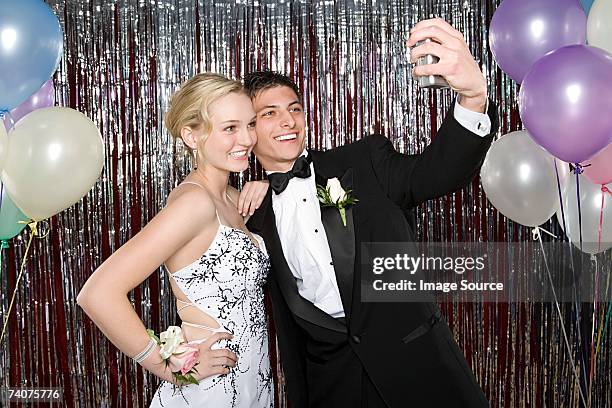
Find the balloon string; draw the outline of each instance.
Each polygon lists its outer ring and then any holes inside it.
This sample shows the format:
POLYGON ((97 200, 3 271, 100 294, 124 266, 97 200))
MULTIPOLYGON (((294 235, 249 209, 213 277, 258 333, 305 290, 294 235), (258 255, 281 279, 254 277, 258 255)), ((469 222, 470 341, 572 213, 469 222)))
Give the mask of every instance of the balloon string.
POLYGON ((560 179, 557 166, 557 159, 555 158, 554 160, 556 176, 560 206, 564 231, 567 231, 566 223, 565 218, 563 201, 562 196, 562 191, 560 181, 560 179))
MULTIPOLYGON (((537 237, 543 254, 543 258, 552 292, 556 309, 559 317, 559 320, 563 335, 564 340, 567 348, 570 361, 572 368, 573 373, 577 384, 581 400, 585 407, 587 406, 586 403, 580 382, 580 379, 578 374, 578 370, 574 362, 572 355, 572 350, 568 338, 564 323, 563 324, 564 318, 560 309, 558 300, 554 286, 553 281, 546 257, 544 248, 543 243, 541 239, 541 234, 537 231, 537 237)), ((539 231, 539 226, 534 228, 539 231)))
MULTIPOLYGON (((579 245, 580 250, 583 251, 582 217, 581 211, 580 188, 579 175, 584 172, 582 164, 575 163, 574 173, 576 178, 576 194, 578 214, 579 245)), ((585 357, 588 358, 588 349, 583 351, 583 347, 580 347, 580 352, 582 363, 582 369, 584 376, 586 382, 587 380, 587 375, 586 370, 585 357)), ((582 340, 582 337, 580 333, 580 340, 582 340)), ((586 389, 587 384, 585 384, 586 389)))
POLYGON ((608 303, 608 309, 606 313, 605 321, 603 327, 604 328, 600 327, 600 332, 599 330, 597 344, 595 355, 597 356, 598 353, 601 345, 601 339, 604 334, 605 334, 609 321, 609 319, 612 313, 612 301, 611 301, 609 302, 608 303))
MULTIPOLYGON (((592 259, 595 263, 596 267, 596 271, 595 278, 596 282, 593 318, 593 329, 591 341, 591 365, 589 380, 589 405, 591 400, 592 385, 596 362, 596 358, 600 344, 602 332, 602 326, 600 325, 597 342, 597 346, 595 348, 595 338, 594 338, 598 305, 599 280, 598 277, 599 271, 596 257, 592 254, 592 259)), ((601 188, 602 193, 599 222, 598 233, 598 251, 601 251, 601 240, 603 220, 603 213, 606 193, 612 195, 612 192, 603 184, 601 188)), ((612 303, 610 303, 605 325, 607 326, 607 323, 612 303)), ((608 274, 608 288, 609 286, 609 282, 610 274, 608 274)))
MULTIPOLYGON (((612 302, 608 302, 608 308, 606 313, 605 320, 603 327, 600 324, 600 327, 597 340, 597 344, 594 357, 594 361, 596 361, 597 356, 599 352, 601 344, 601 340, 606 331, 609 321, 610 316, 612 313, 612 302)), ((606 293, 608 293, 609 285, 609 280, 610 274, 608 274, 608 281, 606 293)), ((603 314, 602 316, 602 321, 603 319, 603 314)))
POLYGON ((2 259, 3 259, 4 249, 8 248, 9 246, 7 241, 5 240, 1 240, 0 243, 0 284, 1 286, 2 278, 2 272, 3 268, 2 259))
POLYGON ((576 187, 577 199, 578 213, 579 229, 580 247, 581 252, 583 245, 582 226, 581 208, 580 201, 580 194, 579 175, 583 173, 583 166, 576 162, 574 171, 576 178, 576 187))
POLYGON ((29 238, 25 253, 22 261, 19 274, 15 284, 10 304, 4 320, 3 328, 0 337, 0 345, 4 338, 6 331, 7 326, 14 302, 16 294, 18 290, 20 281, 24 271, 26 262, 28 258, 28 254, 30 249, 33 238, 38 235, 37 222, 33 221, 28 224, 31 230, 31 234, 29 238))
POLYGON ((599 221, 598 236, 598 251, 602 250, 601 249, 601 237, 602 233, 603 217, 603 213, 606 193, 607 193, 612 196, 612 191, 611 191, 604 185, 602 185, 601 190, 602 191, 601 204, 599 221))
POLYGON ((590 365, 589 381, 588 398, 588 405, 590 408, 591 404, 592 390, 593 378, 595 370, 595 366, 596 362, 595 357, 595 335, 597 324, 598 311, 599 275, 599 271, 598 264, 596 256, 593 253, 591 256, 591 260, 595 265, 595 289, 593 303, 593 316, 592 327, 591 342, 590 365))
MULTIPOLYGON (((566 231, 567 243, 569 251, 571 268, 573 281, 576 282, 576 270, 574 261, 572 244, 567 233, 568 229, 565 213, 563 201, 561 184, 558 169, 557 159, 555 158, 554 160, 559 199, 564 231, 566 231)), ((580 359, 582 362, 581 368, 585 371, 585 361, 581 345, 582 337, 582 331, 580 321, 581 316, 580 311, 581 308, 579 303, 575 285, 572 285, 572 288, 574 300, 574 310, 573 312, 575 316, 574 323, 575 321, 575 329, 577 333, 577 345, 579 352, 580 359)), ((582 167, 576 167, 578 172, 582 172, 582 167)), ((584 373, 586 379, 586 370, 584 373)))
MULTIPOLYGON (((604 325, 599 325, 599 329, 597 337, 596 345, 594 355, 592 358, 592 364, 594 364, 599 353, 601 342, 602 337, 605 335, 607 328, 610 316, 612 313, 612 301, 608 301, 608 311, 602 310, 602 315, 600 321, 604 321, 604 325)), ((605 293, 606 295, 609 293, 610 285, 610 277, 612 274, 608 273, 607 277, 605 293)), ((596 257, 592 256, 595 262, 597 267, 597 262, 596 257)), ((594 368, 591 374, 591 381, 594 374, 594 368)))

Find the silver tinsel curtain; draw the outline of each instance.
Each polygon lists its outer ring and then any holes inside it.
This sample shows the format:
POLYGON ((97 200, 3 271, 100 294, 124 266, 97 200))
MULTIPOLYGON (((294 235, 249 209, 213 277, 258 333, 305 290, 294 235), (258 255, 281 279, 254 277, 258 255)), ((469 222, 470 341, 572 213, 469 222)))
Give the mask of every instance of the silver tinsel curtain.
MULTIPOLYGON (((106 159, 102 176, 90 193, 74 206, 49 220, 49 236, 34 241, 8 326, 8 336, 0 347, 0 387, 16 386, 63 387, 65 407, 146 407, 159 382, 112 346, 76 305, 76 295, 95 268, 146 224, 163 207, 167 195, 191 167, 180 146, 173 143, 162 125, 170 96, 180 83, 198 72, 213 71, 237 78, 252 69, 274 69, 291 75, 303 90, 308 116, 308 146, 323 150, 353 141, 372 131, 383 132, 401 152, 418 153, 429 143, 453 99, 448 91, 420 91, 411 77, 406 45, 409 29, 424 17, 441 16, 462 31, 490 83, 490 94, 500 107, 502 134, 520 128, 516 85, 496 67, 488 47, 488 27, 498 0, 351 0, 341 1, 105 0, 46 0, 59 18, 65 32, 65 53, 55 79, 58 104, 85 112, 99 127, 105 141, 106 159)), ((557 310, 550 304, 448 304, 442 305, 447 320, 493 407, 579 407, 579 385, 591 396, 591 407, 606 407, 612 405, 610 330, 603 334, 591 385, 588 381, 592 304, 561 304, 561 310, 572 348, 570 355, 562 338, 557 310), (575 380, 569 356, 576 362, 581 384, 575 380)), ((477 180, 462 192, 427 203, 418 210, 419 238, 430 241, 528 241, 531 231, 505 219, 488 203, 477 180)), ((158 332, 178 320, 166 275, 159 271, 130 294, 133 305, 147 326, 158 332)), ((9 249, 4 249, 0 280, 2 316, 6 314, 29 234, 25 232, 11 241, 9 249)), ((261 169, 253 159, 249 171, 231 178, 235 185, 261 177, 261 169)), ((285 406, 281 374, 277 370, 277 406, 285 406)))

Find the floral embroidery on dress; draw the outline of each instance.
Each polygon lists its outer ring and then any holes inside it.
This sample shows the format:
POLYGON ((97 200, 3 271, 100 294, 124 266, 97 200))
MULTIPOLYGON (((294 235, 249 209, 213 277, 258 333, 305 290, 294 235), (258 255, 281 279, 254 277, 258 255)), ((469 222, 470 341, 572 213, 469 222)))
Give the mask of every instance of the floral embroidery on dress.
POLYGON ((174 392, 172 384, 163 382, 157 391, 151 406, 172 407, 182 406, 247 407, 273 407, 273 381, 268 352, 267 317, 265 313, 263 288, 270 266, 270 262, 262 239, 257 246, 244 231, 221 224, 209 249, 195 262, 171 275, 178 286, 188 299, 204 312, 215 319, 223 329, 234 334, 233 340, 221 340, 212 348, 228 348, 238 355, 237 366, 231 369, 229 374, 210 377, 203 380, 197 385, 187 385, 174 392))

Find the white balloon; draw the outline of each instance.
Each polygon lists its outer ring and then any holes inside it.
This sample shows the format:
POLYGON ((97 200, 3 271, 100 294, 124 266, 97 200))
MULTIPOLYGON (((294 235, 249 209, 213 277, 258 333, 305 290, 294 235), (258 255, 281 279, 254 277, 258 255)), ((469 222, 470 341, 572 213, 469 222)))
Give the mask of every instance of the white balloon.
POLYGON ((559 205, 559 199, 557 177, 558 171, 560 181, 564 180, 569 172, 568 164, 556 158, 557 168, 555 172, 555 158, 531 139, 527 131, 515 131, 503 136, 494 142, 488 152, 481 169, 481 181, 487 197, 494 206, 503 214, 514 221, 527 226, 533 227, 541 225, 554 215, 559 205))
POLYGON ((2 179, 12 199, 25 215, 37 221, 48 218, 71 206, 85 195, 91 188, 99 177, 104 163, 104 151, 102 138, 96 126, 88 117, 73 109, 62 107, 52 107, 35 110, 17 122, 9 137, 8 153, 2 173, 2 179))
POLYGON ((601 48, 611 53, 612 53, 612 0, 596 0, 593 4, 588 15, 587 26, 587 38, 588 44, 601 48))
POLYGON ((4 162, 6 158, 7 147, 8 141, 8 137, 4 124, 3 119, 0 119, 0 170, 3 168, 4 162))
MULTIPOLYGON (((579 217, 576 175, 571 175, 565 182, 562 188, 563 212, 562 216, 560 207, 556 214, 557 221, 565 231, 569 239, 576 247, 586 253, 593 254, 612 248, 612 195, 601 191, 602 186, 591 182, 584 175, 579 175, 580 219, 579 217), (601 245, 599 245, 599 224, 602 207, 602 193, 604 200, 602 224, 601 245), (581 231, 582 233, 582 249, 580 243, 581 231), (565 219, 565 228, 563 223, 563 214, 565 219), (582 231, 579 230, 582 225, 582 231)), ((612 184, 607 187, 612 190, 612 184)))

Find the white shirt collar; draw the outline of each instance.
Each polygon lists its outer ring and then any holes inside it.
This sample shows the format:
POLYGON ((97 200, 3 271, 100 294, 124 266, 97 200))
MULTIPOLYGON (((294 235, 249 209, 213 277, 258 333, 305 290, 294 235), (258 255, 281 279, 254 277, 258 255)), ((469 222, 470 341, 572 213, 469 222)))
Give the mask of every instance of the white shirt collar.
MULTIPOLYGON (((297 157, 303 156, 307 157, 308 156, 308 152, 306 148, 305 147, 302 153, 297 157)), ((272 174, 273 173, 277 173, 281 171, 265 171, 266 175, 272 174)), ((296 162, 294 161, 291 165, 292 168, 294 166, 292 165, 296 162)))

